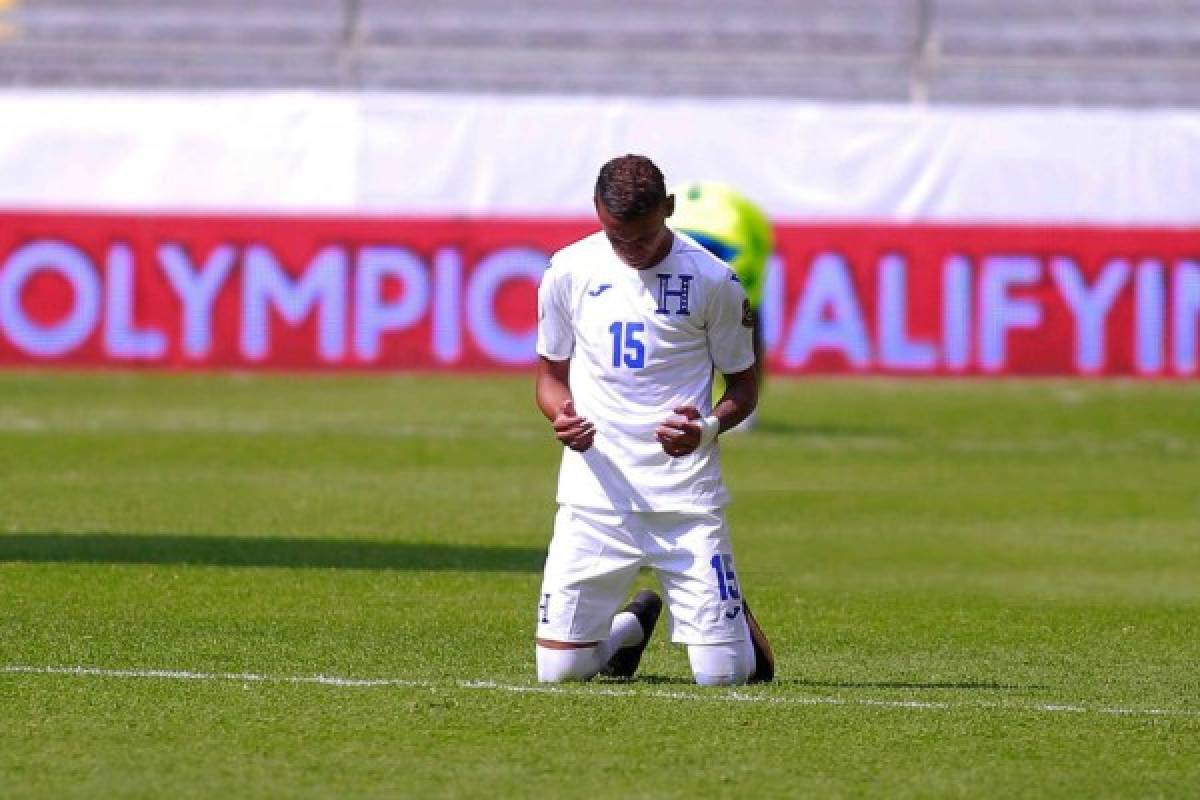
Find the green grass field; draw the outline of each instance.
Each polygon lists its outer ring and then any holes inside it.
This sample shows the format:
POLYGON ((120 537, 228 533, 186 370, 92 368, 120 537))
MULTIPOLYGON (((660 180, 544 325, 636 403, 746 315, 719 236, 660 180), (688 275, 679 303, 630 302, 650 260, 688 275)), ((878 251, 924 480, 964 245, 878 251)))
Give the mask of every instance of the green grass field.
POLYGON ((0 375, 0 797, 43 797, 1013 797, 1196 796, 1200 789, 1200 385, 1084 382, 797 381, 770 386, 759 432, 723 443, 741 581, 777 648, 780 676, 774 685, 730 690, 693 687, 684 651, 656 637, 637 680, 546 690, 533 681, 532 642, 541 564, 552 520, 557 447, 534 409, 529 378, 206 376, 12 373, 0 375))

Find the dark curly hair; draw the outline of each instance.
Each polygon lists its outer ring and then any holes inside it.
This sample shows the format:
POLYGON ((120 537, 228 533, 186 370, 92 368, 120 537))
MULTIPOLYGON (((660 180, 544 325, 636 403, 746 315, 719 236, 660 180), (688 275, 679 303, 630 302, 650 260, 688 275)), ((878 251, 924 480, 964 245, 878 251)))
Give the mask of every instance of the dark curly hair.
POLYGON ((657 208, 665 201, 667 194, 664 177, 660 170, 649 158, 640 155, 629 154, 609 160, 600 170, 595 187, 595 197, 613 217, 624 222, 641 217, 657 208))

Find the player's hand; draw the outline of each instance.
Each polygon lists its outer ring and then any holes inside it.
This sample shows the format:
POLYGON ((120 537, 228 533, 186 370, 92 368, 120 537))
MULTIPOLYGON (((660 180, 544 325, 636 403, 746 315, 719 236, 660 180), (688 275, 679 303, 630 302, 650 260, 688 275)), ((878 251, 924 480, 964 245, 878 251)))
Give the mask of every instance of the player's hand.
POLYGON ((585 418, 577 415, 573 400, 566 399, 552 423, 556 438, 565 446, 579 452, 585 451, 592 446, 595 434, 595 426, 585 418))
POLYGON ((656 428, 656 439, 662 445, 664 452, 673 457, 685 456, 694 452, 700 446, 702 435, 702 428, 699 421, 702 417, 697 408, 689 406, 682 406, 674 409, 672 415, 656 428))

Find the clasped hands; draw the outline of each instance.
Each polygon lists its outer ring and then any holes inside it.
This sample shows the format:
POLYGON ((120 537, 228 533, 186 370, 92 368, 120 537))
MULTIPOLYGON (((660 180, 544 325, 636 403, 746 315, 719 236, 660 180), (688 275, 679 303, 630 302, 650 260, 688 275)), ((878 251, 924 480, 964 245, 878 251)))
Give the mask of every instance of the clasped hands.
MULTIPOLYGON (((701 444, 703 432, 699 410, 691 406, 681 406, 673 409, 673 414, 655 429, 655 437, 667 454, 673 457, 685 456, 695 451, 701 444)), ((584 452, 592 446, 595 436, 595 427, 589 420, 577 414, 573 401, 569 398, 562 405, 552 424, 557 439, 565 446, 578 452, 584 452)))

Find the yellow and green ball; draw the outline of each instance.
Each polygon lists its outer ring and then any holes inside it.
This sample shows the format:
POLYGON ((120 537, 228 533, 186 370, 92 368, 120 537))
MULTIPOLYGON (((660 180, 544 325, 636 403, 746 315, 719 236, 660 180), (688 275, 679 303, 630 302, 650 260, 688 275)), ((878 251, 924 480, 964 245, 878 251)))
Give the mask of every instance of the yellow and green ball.
POLYGON ((773 233, 766 216, 756 205, 728 185, 712 182, 699 182, 674 188, 675 212, 667 221, 671 228, 686 234, 731 266, 737 275, 753 307, 761 307, 767 262, 773 247, 773 233))

